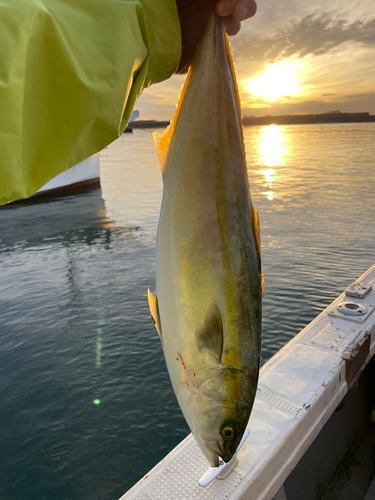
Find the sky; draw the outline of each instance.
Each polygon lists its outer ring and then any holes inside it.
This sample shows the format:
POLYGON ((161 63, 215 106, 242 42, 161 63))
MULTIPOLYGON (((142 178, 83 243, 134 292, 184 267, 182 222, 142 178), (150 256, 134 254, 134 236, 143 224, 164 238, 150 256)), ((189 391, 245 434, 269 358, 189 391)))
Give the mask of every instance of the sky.
MULTIPOLYGON (((314 0, 258 0, 258 11, 254 18, 244 22, 238 35, 230 38, 240 91, 243 115, 248 116, 324 113, 331 111, 375 113, 375 0, 314 0)), ((168 120, 172 118, 184 77, 177 75, 166 81, 146 89, 136 105, 142 119, 168 120)))

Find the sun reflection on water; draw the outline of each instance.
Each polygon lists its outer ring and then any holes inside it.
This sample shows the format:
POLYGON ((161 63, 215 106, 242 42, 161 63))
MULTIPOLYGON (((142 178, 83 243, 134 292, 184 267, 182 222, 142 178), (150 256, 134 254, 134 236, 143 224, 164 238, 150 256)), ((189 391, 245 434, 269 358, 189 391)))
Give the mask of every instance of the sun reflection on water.
POLYGON ((269 190, 263 193, 270 201, 275 197, 272 188, 273 184, 277 178, 277 171, 276 167, 282 164, 286 148, 283 138, 283 134, 280 127, 273 124, 262 129, 259 139, 259 147, 260 163, 264 166, 269 168, 260 170, 260 172, 264 177, 265 182, 269 190))

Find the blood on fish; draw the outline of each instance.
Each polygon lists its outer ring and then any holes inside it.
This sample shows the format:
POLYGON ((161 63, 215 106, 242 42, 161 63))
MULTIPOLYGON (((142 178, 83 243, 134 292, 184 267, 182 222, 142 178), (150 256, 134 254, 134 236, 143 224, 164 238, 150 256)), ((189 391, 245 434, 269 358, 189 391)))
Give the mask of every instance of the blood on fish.
POLYGON ((184 370, 186 370, 186 366, 182 356, 179 351, 177 353, 183 366, 184 370))

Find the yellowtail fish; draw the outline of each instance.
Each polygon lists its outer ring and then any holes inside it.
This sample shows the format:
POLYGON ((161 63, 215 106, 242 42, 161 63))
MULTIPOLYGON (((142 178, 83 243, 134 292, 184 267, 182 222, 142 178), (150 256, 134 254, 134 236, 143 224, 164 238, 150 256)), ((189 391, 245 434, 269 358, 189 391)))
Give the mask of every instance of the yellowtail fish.
POLYGON ((155 142, 163 178, 163 196, 157 238, 156 295, 148 294, 151 314, 161 339, 169 373, 180 407, 199 446, 212 467, 218 467, 221 459, 227 463, 235 453, 247 426, 257 387, 261 341, 261 313, 262 281, 260 256, 259 218, 250 201, 238 89, 229 44, 220 18, 212 16, 205 34, 197 49, 182 89, 174 119, 163 135, 155 134, 155 142))

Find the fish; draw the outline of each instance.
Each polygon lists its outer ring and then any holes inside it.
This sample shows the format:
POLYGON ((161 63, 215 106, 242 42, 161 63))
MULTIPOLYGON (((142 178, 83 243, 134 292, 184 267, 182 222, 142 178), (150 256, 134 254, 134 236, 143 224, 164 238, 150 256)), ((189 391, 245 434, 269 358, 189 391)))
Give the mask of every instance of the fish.
POLYGON ((235 454, 247 427, 256 392, 260 364, 263 276, 261 268, 259 215, 251 203, 246 163, 239 91, 228 39, 221 19, 213 14, 195 54, 181 91, 173 120, 163 134, 154 133, 154 140, 163 178, 163 194, 156 242, 156 293, 147 292, 151 315, 161 340, 168 371, 179 405, 195 439, 210 465, 217 468, 222 460, 227 464, 235 454))

